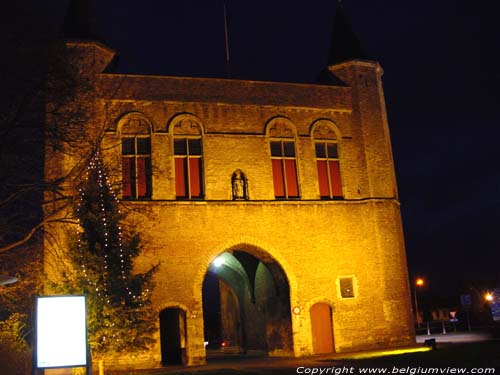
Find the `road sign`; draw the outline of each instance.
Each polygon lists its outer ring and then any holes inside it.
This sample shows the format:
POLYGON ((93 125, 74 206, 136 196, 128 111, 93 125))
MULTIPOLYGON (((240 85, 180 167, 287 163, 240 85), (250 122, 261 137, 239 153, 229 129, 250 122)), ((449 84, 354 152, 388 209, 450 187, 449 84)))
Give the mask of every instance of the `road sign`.
POLYGON ((299 306, 295 306, 292 308, 292 312, 296 315, 299 315, 301 312, 301 308, 299 306))
POLYGON ((491 309, 494 321, 500 321, 500 289, 494 289, 492 293, 493 298, 491 302, 491 309))
POLYGON ((457 311, 449 311, 449 321, 452 322, 458 322, 459 320, 457 316, 457 311))
POLYGON ((473 306, 472 305, 472 298, 470 294, 462 294, 460 297, 461 305, 467 307, 473 306))

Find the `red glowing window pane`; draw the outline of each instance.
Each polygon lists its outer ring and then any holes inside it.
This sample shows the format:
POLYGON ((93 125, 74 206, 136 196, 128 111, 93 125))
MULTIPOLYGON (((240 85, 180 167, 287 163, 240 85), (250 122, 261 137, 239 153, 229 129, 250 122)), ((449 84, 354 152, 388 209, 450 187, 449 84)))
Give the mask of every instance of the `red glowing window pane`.
POLYGON ((176 192, 176 196, 179 197, 186 197, 186 162, 187 158, 175 158, 175 174, 176 192))
POLYGON ((285 159, 286 182, 287 192, 287 196, 290 197, 298 197, 299 195, 297 178, 297 174, 295 160, 285 159))
POLYGON ((189 170, 191 197, 202 197, 201 180, 201 158, 189 158, 189 170))
POLYGON ((137 193, 138 197, 146 197, 150 195, 150 159, 141 157, 142 158, 137 158, 137 193))
POLYGON ((133 181, 135 174, 133 159, 124 157, 122 160, 122 196, 125 198, 133 197, 135 195, 135 191, 133 181))
POLYGON ((319 184, 320 196, 323 197, 330 197, 329 184, 328 177, 327 164, 326 160, 317 160, 318 180, 319 184))
POLYGON ((329 160, 328 162, 329 168, 331 185, 332 189, 332 196, 337 197, 341 197, 342 195, 342 190, 340 172, 339 162, 336 160, 329 160))
POLYGON ((283 172, 282 163, 281 159, 272 159, 273 181, 274 187, 275 197, 285 197, 284 180, 283 172))

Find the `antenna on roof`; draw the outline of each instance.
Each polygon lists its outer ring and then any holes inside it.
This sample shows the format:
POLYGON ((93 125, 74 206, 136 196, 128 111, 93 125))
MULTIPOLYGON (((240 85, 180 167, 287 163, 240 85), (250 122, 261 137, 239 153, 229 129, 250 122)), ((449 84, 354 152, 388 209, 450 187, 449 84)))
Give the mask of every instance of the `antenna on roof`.
POLYGON ((230 60, 229 45, 228 30, 227 19, 226 0, 223 1, 224 21, 225 42, 226 62, 226 70, 227 78, 231 78, 230 60))

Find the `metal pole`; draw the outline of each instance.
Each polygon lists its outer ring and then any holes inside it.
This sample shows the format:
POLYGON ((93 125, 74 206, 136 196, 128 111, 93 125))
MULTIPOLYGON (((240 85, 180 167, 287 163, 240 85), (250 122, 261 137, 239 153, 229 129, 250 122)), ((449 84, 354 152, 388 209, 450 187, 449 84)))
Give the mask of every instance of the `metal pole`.
POLYGON ((414 284, 414 298, 415 310, 416 318, 417 328, 420 328, 419 317, 419 313, 417 297, 417 290, 416 279, 413 284, 414 284))
POLYGON ((230 59, 229 46, 228 31, 227 18, 226 1, 223 2, 224 18, 224 22, 225 42, 226 62, 226 68, 227 78, 231 78, 230 59))
POLYGON ((104 361, 105 360, 101 359, 98 361, 99 375, 104 375, 104 361))

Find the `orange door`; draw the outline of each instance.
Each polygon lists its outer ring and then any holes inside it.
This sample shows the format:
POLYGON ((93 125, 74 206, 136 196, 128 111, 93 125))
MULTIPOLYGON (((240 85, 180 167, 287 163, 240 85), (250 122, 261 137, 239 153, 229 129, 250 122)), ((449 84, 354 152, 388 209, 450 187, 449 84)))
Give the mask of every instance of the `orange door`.
POLYGON ((329 353, 334 352, 333 330, 332 323, 332 312, 330 306, 324 303, 317 303, 311 307, 310 313, 311 315, 312 337, 313 345, 313 351, 315 354, 324 353, 329 353))

